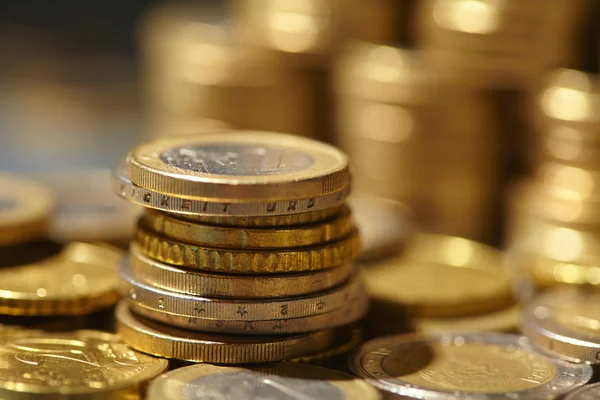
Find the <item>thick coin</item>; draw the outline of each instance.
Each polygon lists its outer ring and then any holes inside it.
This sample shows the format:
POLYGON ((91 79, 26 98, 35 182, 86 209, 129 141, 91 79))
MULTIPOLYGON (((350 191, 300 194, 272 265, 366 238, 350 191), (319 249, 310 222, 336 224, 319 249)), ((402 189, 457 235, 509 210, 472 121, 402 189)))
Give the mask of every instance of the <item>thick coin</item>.
POLYGON ((413 398, 442 399, 532 399, 555 398, 584 384, 592 377, 592 367, 564 362, 538 353, 523 336, 492 333, 467 334, 402 335, 372 340, 362 345, 355 354, 350 366, 355 373, 383 391, 413 398))
POLYGON ((363 292, 350 299, 345 306, 327 313, 311 316, 288 319, 266 320, 230 320, 208 319, 200 317, 192 317, 175 314, 167 313, 159 309, 148 307, 129 298, 131 310, 150 319, 189 330, 222 333, 250 335, 266 335, 285 334, 316 331, 321 329, 339 327, 354 322, 364 317, 368 310, 368 299, 363 292))
POLYGON ((133 280, 146 285, 173 292, 182 293, 191 295, 224 298, 278 298, 305 295, 326 290, 344 282, 351 274, 353 267, 349 264, 338 267, 309 272, 290 274, 270 274, 262 275, 226 274, 214 273, 178 268, 156 261, 143 255, 136 243, 132 242, 130 246, 130 260, 129 274, 133 280))
POLYGON ((99 331, 84 330, 67 333, 52 333, 24 330, 14 336, 0 339, 0 398, 5 399, 44 398, 95 399, 118 399, 125 394, 134 394, 136 388, 139 395, 141 385, 165 371, 168 365, 167 361, 134 351, 121 342, 117 336, 99 331))
POLYGON ((114 248, 99 245, 80 243, 70 243, 58 254, 27 265, 22 265, 0 270, 0 281, 2 285, 0 292, 0 313, 12 315, 81 315, 113 305, 118 299, 117 293, 119 280, 116 267, 124 254, 114 248))
POLYGON ((54 208, 54 199, 51 192, 43 186, 33 181, 5 173, 0 173, 0 245, 11 245, 39 238, 47 234, 49 221, 54 208))
POLYGON ((482 314, 455 318, 428 318, 424 317, 416 318, 410 321, 413 330, 419 333, 431 334, 442 333, 461 333, 490 332, 513 333, 518 332, 522 322, 520 306, 516 305, 507 308, 482 314))
POLYGON ((148 400, 187 400, 214 399, 218 398, 244 400, 254 399, 291 400, 327 399, 332 400, 377 400, 382 398, 377 390, 362 380, 340 372, 320 367, 301 364, 281 363, 257 367, 241 368, 209 365, 205 364, 188 366, 163 374, 152 383, 148 389, 148 400))
POLYGON ((533 298, 524 310, 523 321, 523 331, 535 345, 556 356, 571 361, 595 364, 600 362, 600 295, 592 292, 580 292, 576 290, 554 290, 533 298))
POLYGON ((126 343, 141 351, 163 357, 199 362, 236 364, 269 362, 295 358, 317 351, 323 350, 332 344, 334 337, 332 330, 322 330, 305 334, 290 336, 250 336, 213 334, 189 331, 161 324, 139 316, 132 315, 126 303, 122 302, 117 306, 116 315, 118 332, 126 343))
POLYGON ((360 241, 358 233, 354 231, 343 239, 318 246, 290 249, 249 250, 201 246, 179 241, 171 240, 156 234, 138 225, 135 237, 143 254, 149 257, 168 264, 209 271, 248 274, 298 272, 318 270, 341 266, 350 263, 359 251, 360 241))
POLYGON ((188 295, 167 291, 137 282, 131 278, 129 262, 125 259, 121 264, 119 271, 122 279, 120 292, 138 303, 163 312, 192 318, 197 317, 212 319, 242 321, 265 320, 278 320, 312 316, 327 313, 345 305, 348 300, 363 291, 360 281, 356 275, 346 284, 326 291, 300 297, 269 299, 250 300, 231 298, 227 299, 211 298, 188 295))
POLYGON ((289 135, 263 132, 232 132, 207 134, 190 137, 159 140, 138 146, 127 156, 128 176, 135 185, 161 193, 209 201, 256 202, 265 201, 311 199, 341 191, 351 185, 347 157, 337 148, 312 140, 289 135))
POLYGON ((233 227, 201 224, 172 217, 163 212, 151 211, 146 212, 140 224, 161 235, 171 239, 200 245, 224 247, 234 247, 239 249, 250 248, 292 248, 323 244, 327 242, 338 240, 346 236, 355 229, 350 211, 347 209, 332 219, 314 224, 295 227, 261 228, 233 227))
POLYGON ((587 385, 571 393, 564 398, 564 400, 595 400, 600 398, 600 383, 594 383, 596 384, 587 385))
POLYGON ((500 309, 513 302, 509 276, 503 268, 503 258, 499 251, 485 245, 462 238, 424 234, 420 234, 409 242, 402 255, 382 261, 362 271, 366 288, 372 298, 396 305, 415 315, 435 317, 460 316, 478 314, 500 309))

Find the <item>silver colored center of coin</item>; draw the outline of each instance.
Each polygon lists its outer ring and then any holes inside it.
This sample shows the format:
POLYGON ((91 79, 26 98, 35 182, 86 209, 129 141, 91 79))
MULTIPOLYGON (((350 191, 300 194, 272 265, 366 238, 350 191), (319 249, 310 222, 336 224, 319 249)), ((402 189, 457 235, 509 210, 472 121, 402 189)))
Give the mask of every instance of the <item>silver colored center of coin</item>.
POLYGON ((181 398, 185 400, 228 400, 232 399, 241 400, 318 400, 322 399, 335 400, 345 400, 345 395, 339 388, 326 381, 303 379, 274 375, 267 375, 263 373, 250 371, 241 371, 229 373, 212 375, 199 377, 189 382, 182 389, 181 398))
POLYGON ((234 145, 228 144, 213 144, 204 146, 193 146, 170 149, 160 154, 160 158, 165 164, 182 169, 203 173, 219 175, 247 176, 260 175, 272 175, 298 171, 309 168, 314 165, 315 161, 309 154, 297 149, 280 147, 260 146, 249 144, 234 145))
POLYGON ((0 212, 5 212, 13 210, 17 207, 16 203, 13 199, 0 197, 0 212))

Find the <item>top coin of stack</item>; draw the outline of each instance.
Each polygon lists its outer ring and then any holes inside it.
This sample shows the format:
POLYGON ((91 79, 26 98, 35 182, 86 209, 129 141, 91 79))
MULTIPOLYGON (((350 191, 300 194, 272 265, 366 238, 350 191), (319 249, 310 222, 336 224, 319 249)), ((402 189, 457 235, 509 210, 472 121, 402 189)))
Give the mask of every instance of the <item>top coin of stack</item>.
POLYGON ((139 221, 129 260, 121 265, 122 286, 129 299, 116 311, 121 334, 129 344, 140 350, 165 357, 220 363, 262 362, 293 358, 327 350, 336 344, 332 328, 350 324, 363 316, 367 307, 366 297, 351 264, 358 251, 358 235, 345 202, 351 188, 347 157, 334 147, 308 139, 282 134, 258 132, 220 132, 160 140, 136 147, 115 174, 115 189, 121 197, 151 209, 139 221), (228 336, 223 334, 263 335, 289 334, 285 336, 228 336))

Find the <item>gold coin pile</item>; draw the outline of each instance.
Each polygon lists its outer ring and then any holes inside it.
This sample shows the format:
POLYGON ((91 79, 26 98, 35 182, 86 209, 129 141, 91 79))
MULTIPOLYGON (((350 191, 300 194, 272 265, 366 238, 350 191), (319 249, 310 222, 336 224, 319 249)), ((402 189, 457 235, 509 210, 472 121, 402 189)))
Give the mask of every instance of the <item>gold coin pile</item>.
POLYGON ((359 249, 358 234, 345 201, 350 191, 350 178, 346 156, 334 147, 307 139, 282 134, 242 131, 214 133, 159 140, 138 146, 130 152, 125 161, 115 172, 114 188, 120 196, 147 209, 139 221, 129 257, 121 266, 122 293, 128 298, 117 308, 118 330, 126 342, 138 350, 168 358, 217 363, 251 363, 290 359, 338 349, 337 336, 344 342, 352 341, 332 328, 346 326, 363 317, 367 308, 367 299, 352 263, 359 249))

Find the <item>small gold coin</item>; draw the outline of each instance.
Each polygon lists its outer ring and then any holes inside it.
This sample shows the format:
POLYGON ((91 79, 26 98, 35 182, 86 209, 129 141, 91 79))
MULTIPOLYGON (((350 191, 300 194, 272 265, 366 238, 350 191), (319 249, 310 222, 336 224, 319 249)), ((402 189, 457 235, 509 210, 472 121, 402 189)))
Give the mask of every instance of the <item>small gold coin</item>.
POLYGON ((197 398, 254 399, 288 400, 297 399, 362 400, 378 400, 382 398, 377 390, 358 378, 336 371, 320 367, 301 364, 281 363, 262 366, 245 368, 218 366, 206 364, 194 365, 180 368, 162 375, 151 384, 148 390, 148 400, 180 400, 197 398))
POLYGON ((280 250, 276 248, 265 250, 226 249, 218 247, 200 246, 181 241, 171 240, 156 234, 139 225, 136 234, 136 240, 143 254, 158 261, 173 265, 196 269, 219 272, 250 274, 300 272, 318 270, 341 266, 350 263, 359 251, 360 244, 358 234, 356 230, 340 240, 317 246, 280 250))
POLYGON ((122 343, 117 336, 99 331, 84 330, 67 333, 52 333, 24 330, 13 336, 0 339, 0 398, 5 399, 17 399, 42 397, 78 399, 118 399, 123 393, 131 394, 135 387, 139 395, 140 385, 164 372, 168 365, 166 360, 155 358, 132 350, 122 343))
POLYGON ((185 330, 161 324, 131 313, 126 303, 122 302, 117 306, 116 315, 118 332, 126 343, 141 351, 163 357, 199 362, 236 364, 269 362, 289 359, 298 357, 325 349, 331 345, 334 339, 333 330, 324 330, 292 336, 248 336, 204 333, 185 330))
POLYGON ((350 211, 346 208, 344 212, 332 219, 314 224, 295 227, 261 228, 234 227, 200 224, 172 217, 162 212, 148 210, 144 215, 140 224, 161 235, 173 240, 182 241, 206 246, 243 248, 279 248, 283 249, 309 246, 323 244, 327 242, 338 240, 346 236, 355 229, 350 211))
POLYGON ((482 313, 500 309, 512 303, 512 294, 508 275, 503 269, 501 252, 492 248, 469 240, 456 237, 420 234, 407 244, 407 248, 402 255, 381 262, 363 270, 364 282, 368 292, 372 298, 394 304, 406 309, 411 314, 436 317, 447 316, 460 316, 482 313))
POLYGON ((80 315, 113 305, 118 299, 117 291, 119 280, 116 268, 122 256, 122 252, 105 246, 81 243, 70 243, 58 255, 52 256, 35 263, 0 269, 0 313, 12 315, 80 315))
POLYGON ((290 362, 307 363, 309 364, 323 366, 331 368, 339 367, 338 362, 341 359, 347 362, 346 358, 349 352, 356 348, 363 341, 363 331, 358 324, 350 324, 352 325, 343 326, 335 329, 335 342, 333 346, 325 351, 290 360, 290 362))
POLYGON ((0 245, 11 245, 39 238, 47 234, 48 224, 54 208, 54 198, 49 190, 36 182, 6 173, 0 173, 0 245))
POLYGON ((283 200, 311 199, 345 190, 350 184, 347 156, 334 147, 309 139, 283 134, 260 132, 231 131, 159 140, 138 146, 127 157, 128 175, 132 183, 142 188, 167 194, 218 202, 229 201, 238 203, 283 200))

